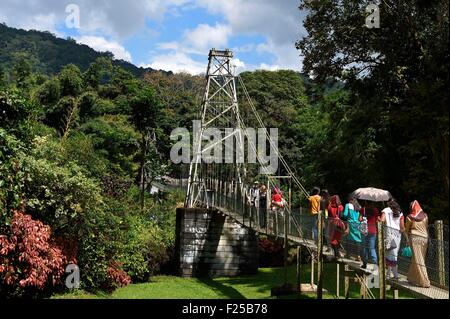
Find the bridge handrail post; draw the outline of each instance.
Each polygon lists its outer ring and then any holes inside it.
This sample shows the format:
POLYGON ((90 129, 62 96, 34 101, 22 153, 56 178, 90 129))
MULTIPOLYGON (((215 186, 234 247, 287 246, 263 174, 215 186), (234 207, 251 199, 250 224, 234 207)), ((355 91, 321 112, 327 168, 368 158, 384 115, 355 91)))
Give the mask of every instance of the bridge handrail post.
POLYGON ((296 278, 297 290, 300 294, 301 292, 301 245, 298 245, 297 248, 297 259, 296 278))
POLYGON ((318 275, 317 273, 318 278, 317 287, 317 299, 322 299, 323 295, 323 240, 323 230, 324 220, 322 212, 319 212, 318 217, 318 231, 317 252, 317 269, 318 275))
POLYGON ((285 284, 287 284, 288 278, 288 261, 287 263, 288 255, 288 215, 287 211, 283 210, 284 216, 284 280, 285 284))
POLYGON ((377 247, 378 251, 378 266, 379 288, 379 298, 382 299, 386 299, 386 270, 385 255, 384 232, 384 223, 378 221, 377 226, 377 239, 378 243, 377 247))
POLYGON ((445 287, 446 281, 445 266, 444 241, 443 222, 442 220, 439 220, 435 221, 435 234, 437 242, 437 258, 438 266, 437 264, 438 273, 439 285, 443 287, 445 287))

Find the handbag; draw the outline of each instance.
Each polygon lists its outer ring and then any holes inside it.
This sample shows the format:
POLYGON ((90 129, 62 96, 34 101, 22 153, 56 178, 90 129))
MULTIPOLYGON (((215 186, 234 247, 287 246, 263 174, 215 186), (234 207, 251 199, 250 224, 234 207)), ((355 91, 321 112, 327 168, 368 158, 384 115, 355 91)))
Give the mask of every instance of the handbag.
POLYGON ((394 239, 390 239, 392 240, 388 240, 386 246, 386 250, 390 250, 398 248, 397 247, 397 245, 394 239))
POLYGON ((407 258, 411 258, 412 256, 412 251, 411 247, 407 246, 408 247, 403 248, 401 252, 401 256, 407 258))
POLYGON ((358 228, 362 235, 367 236, 368 232, 368 225, 366 217, 363 217, 362 221, 361 222, 358 226, 358 228))

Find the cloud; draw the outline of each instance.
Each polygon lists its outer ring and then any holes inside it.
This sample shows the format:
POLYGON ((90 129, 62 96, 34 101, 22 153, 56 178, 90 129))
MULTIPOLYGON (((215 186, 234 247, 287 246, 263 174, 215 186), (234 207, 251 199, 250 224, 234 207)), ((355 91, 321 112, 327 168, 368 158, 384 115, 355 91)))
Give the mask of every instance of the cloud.
MULTIPOLYGON (((241 43, 235 50, 236 54, 253 54, 254 51, 271 55, 273 60, 262 63, 256 67, 300 68, 301 62, 294 44, 306 33, 302 26, 303 13, 298 10, 299 0, 233 0, 221 1, 199 0, 135 0, 129 1, 112 0, 0 0, 0 22, 5 22, 10 26, 27 29, 48 30, 62 37, 61 28, 67 16, 66 6, 73 3, 80 7, 80 27, 75 34, 80 38, 90 36, 88 44, 95 48, 113 50, 117 57, 129 59, 129 54, 121 44, 137 35, 149 34, 152 30, 154 35, 161 25, 163 29, 168 17, 174 18, 181 15, 194 13, 198 10, 204 10, 221 22, 207 24, 198 20, 196 27, 187 29, 176 38, 152 48, 158 51, 148 64, 156 63, 166 56, 181 57, 195 61, 195 55, 204 54, 212 47, 222 48, 227 47, 233 37, 242 36, 261 36, 265 39, 263 45, 241 43), (156 25, 155 30, 149 27, 149 21, 156 25)), ((245 61, 245 68, 254 68, 250 61, 245 61)), ((164 63, 178 69, 173 63, 164 63)), ((176 23, 175 18, 169 22, 176 23)))
POLYGON ((301 24, 305 14, 298 10, 299 0, 285 0, 281 1, 265 0, 236 0, 220 1, 196 0, 196 4, 200 7, 204 8, 211 13, 223 16, 230 27, 233 34, 248 35, 262 35, 266 38, 266 42, 261 46, 257 47, 257 51, 262 52, 269 53, 274 56, 274 62, 270 65, 263 63, 258 67, 271 69, 278 68, 300 69, 302 62, 295 47, 295 42, 307 33, 301 24))
POLYGON ((123 39, 146 29, 146 23, 147 19, 155 21, 163 21, 165 15, 173 8, 179 7, 190 2, 192 0, 134 0, 130 1, 116 0, 97 0, 95 1, 87 0, 0 0, 0 19, 10 26, 31 29, 55 31, 58 22, 63 22, 67 16, 66 7, 70 4, 77 4, 80 10, 80 33, 84 34, 95 35, 101 34, 119 39, 123 39), (51 17, 51 19, 45 19, 42 17, 51 17))
POLYGON ((221 24, 216 24, 215 26, 211 26, 207 24, 199 24, 195 29, 191 30, 186 30, 184 34, 183 41, 183 45, 187 50, 191 50, 196 53, 203 54, 208 51, 212 48, 223 48, 227 46, 229 38, 231 35, 231 29, 229 26, 221 24))
MULTIPOLYGON (((187 72, 193 74, 199 74, 206 72, 206 58, 204 63, 197 62, 190 55, 202 55, 203 58, 211 48, 222 48, 227 46, 231 34, 231 30, 229 26, 221 24, 217 24, 213 26, 206 24, 199 24, 196 28, 185 30, 181 39, 177 42, 167 42, 159 43, 157 47, 162 53, 151 57, 151 62, 147 65, 155 69, 162 69, 174 72, 187 72)), ((238 59, 235 63, 237 68, 245 65, 238 59)))
POLYGON ((153 69, 160 70, 165 70, 175 72, 173 73, 186 72, 192 74, 198 74, 205 73, 206 69, 206 61, 203 63, 195 61, 185 53, 174 51, 170 51, 169 53, 157 55, 152 58, 152 62, 148 64, 141 64, 140 67, 149 67, 153 69))
POLYGON ((82 36, 74 39, 79 43, 84 44, 98 51, 104 52, 108 51, 114 54, 114 58, 124 60, 132 63, 132 58, 130 53, 121 45, 115 41, 109 41, 102 37, 94 36, 82 36))

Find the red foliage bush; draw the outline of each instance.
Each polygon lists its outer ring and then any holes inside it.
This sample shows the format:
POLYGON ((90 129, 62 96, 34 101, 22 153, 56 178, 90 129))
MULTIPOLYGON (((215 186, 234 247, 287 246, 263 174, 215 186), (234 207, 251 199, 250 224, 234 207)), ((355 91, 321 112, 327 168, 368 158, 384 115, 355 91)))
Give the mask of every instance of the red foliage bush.
POLYGON ((114 261, 110 265, 107 270, 107 275, 110 280, 111 278, 113 288, 125 286, 130 284, 131 282, 131 278, 125 271, 121 269, 122 264, 114 261))
POLYGON ((271 240, 267 238, 261 238, 258 243, 259 243, 259 261, 260 267, 278 267, 283 265, 284 261, 283 252, 284 252, 282 243, 275 240, 271 240))
POLYGON ((32 217, 21 212, 15 212, 10 227, 9 233, 0 235, 0 284, 20 288, 33 287, 41 290, 45 288, 47 284, 55 285, 60 281, 61 277, 64 273, 64 267, 67 263, 67 259, 57 245, 51 242, 51 231, 50 227, 38 221, 33 220, 32 217))
POLYGON ((59 248, 60 248, 63 254, 66 258, 66 264, 73 264, 77 265, 78 263, 77 257, 79 248, 77 239, 71 239, 62 237, 58 237, 52 242, 59 248))

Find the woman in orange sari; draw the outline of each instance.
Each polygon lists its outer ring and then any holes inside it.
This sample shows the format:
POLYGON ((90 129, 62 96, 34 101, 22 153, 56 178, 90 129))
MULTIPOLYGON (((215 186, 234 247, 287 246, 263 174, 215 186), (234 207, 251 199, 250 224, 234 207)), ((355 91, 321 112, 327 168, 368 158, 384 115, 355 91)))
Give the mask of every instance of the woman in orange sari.
POLYGON ((425 263, 425 259, 427 251, 428 241, 428 217, 421 208, 417 200, 415 200, 410 205, 410 214, 407 216, 405 226, 407 236, 409 244, 412 250, 412 258, 407 277, 409 282, 419 286, 427 288, 430 287, 430 280, 429 280, 425 263))

